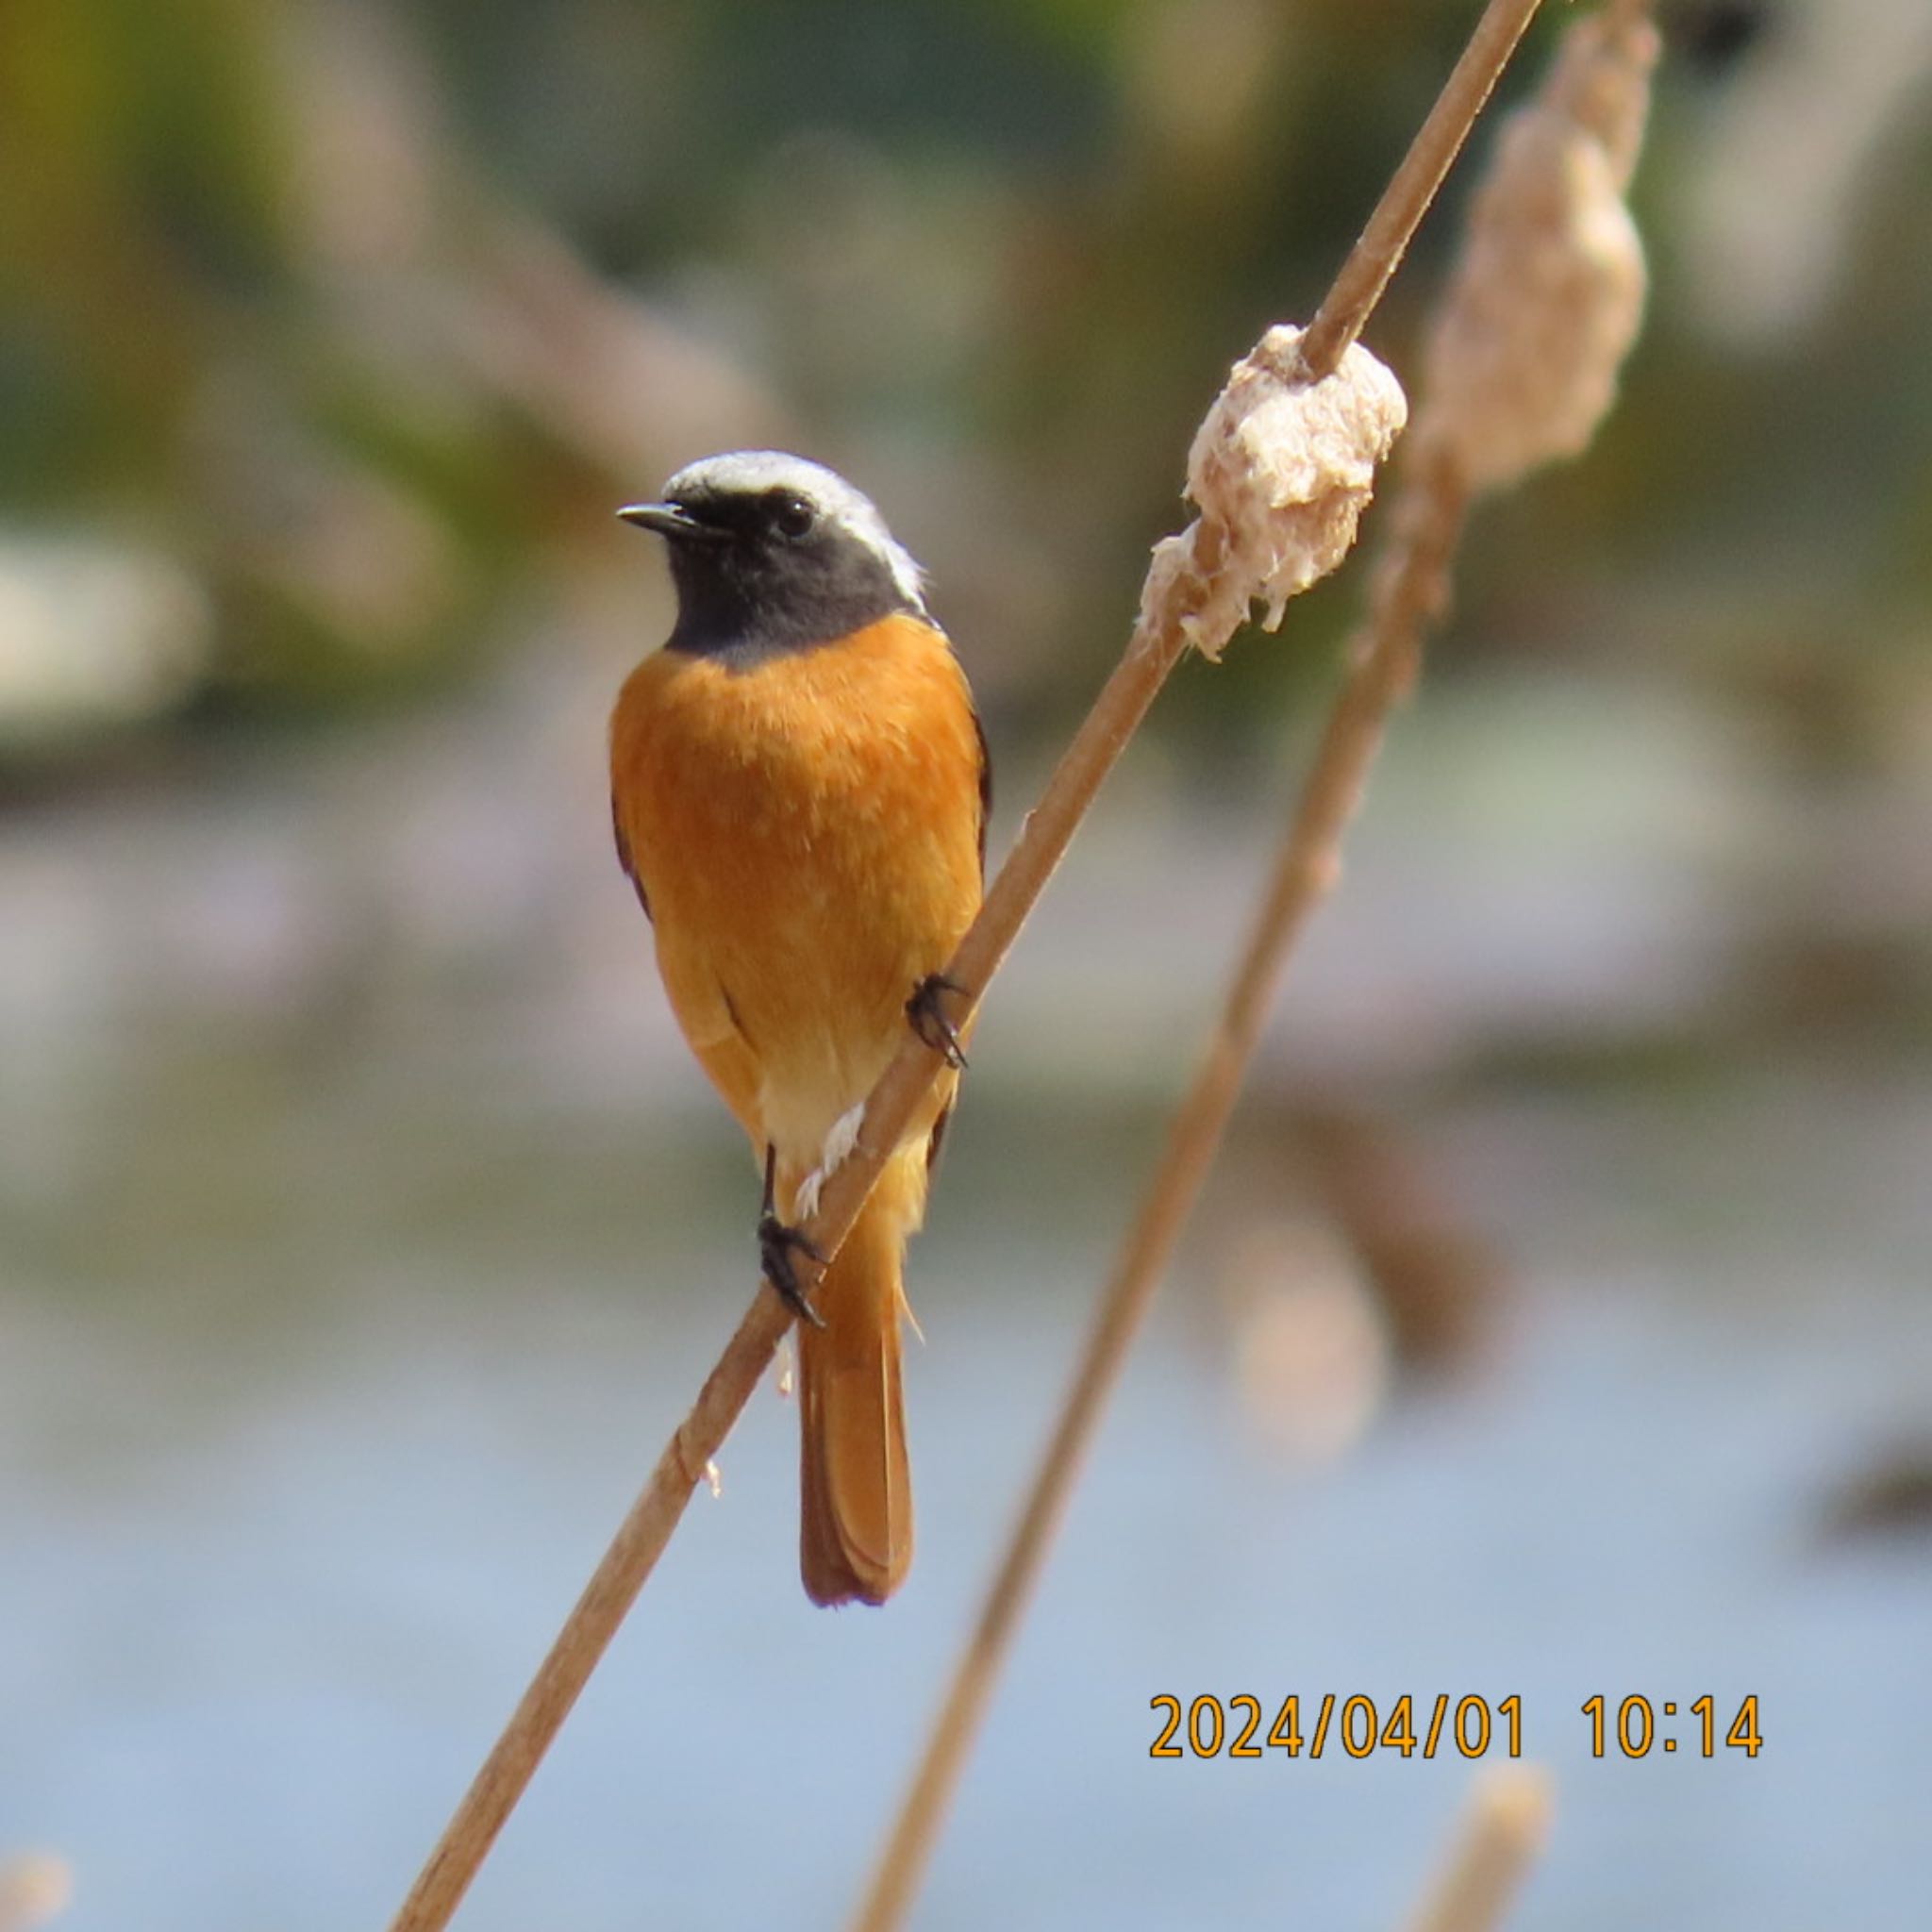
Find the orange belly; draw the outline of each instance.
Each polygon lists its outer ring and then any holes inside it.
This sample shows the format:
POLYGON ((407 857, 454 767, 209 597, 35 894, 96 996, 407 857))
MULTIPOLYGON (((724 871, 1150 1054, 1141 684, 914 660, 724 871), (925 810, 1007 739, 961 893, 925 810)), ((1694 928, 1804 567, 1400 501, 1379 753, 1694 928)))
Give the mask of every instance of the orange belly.
MULTIPOLYGON (((612 719, 611 769, 615 822, 654 921, 659 970, 688 1041, 758 1147, 772 1143, 793 1178, 816 1166, 829 1129, 868 1092, 905 1034, 905 1003, 919 980, 943 967, 979 906, 981 746, 965 681, 942 635, 914 617, 890 617, 836 644, 773 656, 737 669, 715 658, 659 651, 627 679, 612 719)), ((915 1132, 923 1135, 951 1093, 946 1081, 915 1132)))

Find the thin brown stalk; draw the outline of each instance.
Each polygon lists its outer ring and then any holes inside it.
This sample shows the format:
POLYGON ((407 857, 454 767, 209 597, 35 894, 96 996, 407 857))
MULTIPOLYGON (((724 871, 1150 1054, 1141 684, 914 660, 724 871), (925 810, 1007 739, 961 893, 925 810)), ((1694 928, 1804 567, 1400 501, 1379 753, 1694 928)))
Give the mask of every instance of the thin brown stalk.
MULTIPOLYGON (((442 1932, 577 1698, 670 1541, 696 1486, 767 1370, 792 1318, 774 1295, 759 1292, 672 1438, 391 1924, 391 1932, 442 1932)), ((1153 627, 1141 626, 1066 752, 948 969, 947 977, 972 990, 974 1006, 1053 872, 1093 796, 1188 644, 1178 606, 1153 627)), ((930 1085, 940 1062, 908 1029, 907 1041, 866 1102, 863 1124, 855 1150, 828 1179, 807 1232, 824 1254, 835 1255, 930 1085)), ((1211 580, 1219 558, 1219 528, 1197 525, 1193 558, 1203 578, 1211 580)))
POLYGON ((1491 0, 1457 64, 1310 325, 1302 345, 1303 359, 1311 373, 1326 374, 1357 337, 1400 262, 1412 237, 1541 0, 1491 0))
POLYGON ((1333 708, 1215 1027, 1121 1251, 1020 1518, 929 1736, 927 1746, 853 1925, 855 1932, 887 1932, 903 1923, 1013 1635, 1048 1554, 1104 1407, 1218 1149, 1294 941, 1339 875, 1341 840, 1358 803, 1390 712, 1412 686, 1424 625, 1440 605, 1444 572, 1461 526, 1466 496, 1449 465, 1430 460, 1398 504, 1398 545, 1378 575, 1375 615, 1355 650, 1345 684, 1333 708))
POLYGON ((1408 1932, 1492 1932, 1501 1924, 1525 1875, 1546 1841, 1553 1811, 1553 1787, 1547 1773, 1534 1766, 1507 1766, 1479 1777, 1470 1806, 1442 1870, 1408 1923, 1408 1932))
MULTIPOLYGON (((677 1525, 696 1485, 768 1368, 791 1318, 774 1296, 760 1291, 669 1443, 391 1924, 391 1932, 442 1932, 677 1525)), ((1189 599, 1151 597, 1124 656, 1061 759, 946 973, 964 989, 958 1018, 977 1006, 1103 781, 1188 647, 1189 599)), ((1328 320, 1321 341, 1301 350, 1307 378, 1319 381, 1336 368, 1359 331, 1538 0, 1491 0, 1471 42, 1481 62, 1465 54, 1439 102, 1395 177, 1407 185, 1396 208, 1387 194, 1343 268, 1320 314, 1328 320)), ((828 1179, 806 1231, 824 1254, 835 1255, 938 1073, 940 1060, 908 1031, 906 1041, 866 1102, 858 1143, 828 1179)), ((1224 560, 1224 540, 1221 526, 1205 517, 1192 527, 1187 581, 1211 586, 1224 560)))
MULTIPOLYGON (((1392 709, 1415 683, 1424 633, 1446 601, 1449 569, 1473 492, 1466 443, 1441 396, 1432 396, 1412 439, 1408 473, 1393 513, 1394 541, 1376 576, 1370 613, 1284 839, 1218 1023, 1124 1243, 1050 1441, 857 1917, 853 1932, 889 1932, 903 1923, 1018 1622, 1039 1576, 1107 1399, 1209 1170, 1287 961, 1309 917, 1339 876, 1341 838, 1357 806, 1392 709)), ((1614 372, 1635 330, 1621 306, 1627 291, 1614 279, 1578 293, 1559 281, 1557 296, 1589 322, 1593 302, 1615 311, 1618 325, 1603 335, 1578 328, 1591 354, 1557 353, 1552 377, 1513 399, 1523 423, 1507 465, 1494 464, 1488 479, 1495 484, 1583 445, 1614 393, 1614 372)), ((1633 163, 1641 128, 1642 76, 1656 51, 1639 6, 1624 5, 1614 17, 1629 43, 1616 50, 1618 128, 1633 163)), ((1449 87, 1474 111, 1494 80, 1468 75, 1466 59, 1449 87)), ((1515 291, 1532 343, 1551 296, 1515 291)), ((1376 238, 1381 208, 1357 252, 1365 262, 1400 257, 1376 238)), ((1505 57, 1525 24, 1517 19, 1512 31, 1498 25, 1493 42, 1505 57)), ((1343 271, 1322 314, 1345 312, 1343 271)), ((1512 290, 1476 287, 1475 294, 1502 301, 1512 290)), ((1560 250, 1568 235, 1561 228, 1541 244, 1560 250)), ((1468 367, 1450 358, 1448 374, 1466 382, 1468 367)), ((1641 276, 1641 255, 1620 268, 1641 276)))

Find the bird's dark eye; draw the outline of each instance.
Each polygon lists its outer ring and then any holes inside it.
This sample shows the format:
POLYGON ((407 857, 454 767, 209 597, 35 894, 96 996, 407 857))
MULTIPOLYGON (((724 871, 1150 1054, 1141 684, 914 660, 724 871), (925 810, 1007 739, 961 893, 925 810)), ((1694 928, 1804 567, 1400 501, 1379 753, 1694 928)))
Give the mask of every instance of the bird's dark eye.
POLYGON ((808 499, 791 492, 779 492, 772 499, 772 525, 783 536, 792 539, 802 538, 810 531, 816 521, 816 508, 808 499))

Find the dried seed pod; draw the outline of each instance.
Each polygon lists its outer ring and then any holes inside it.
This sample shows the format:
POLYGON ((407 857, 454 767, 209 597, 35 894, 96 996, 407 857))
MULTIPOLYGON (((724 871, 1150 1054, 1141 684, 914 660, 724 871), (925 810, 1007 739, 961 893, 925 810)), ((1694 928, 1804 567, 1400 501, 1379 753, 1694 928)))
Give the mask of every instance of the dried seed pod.
POLYGON ((1445 448, 1472 488, 1487 489, 1511 482, 1540 463, 1577 454, 1587 445, 1615 395, 1618 374, 1641 324, 1647 281, 1641 240, 1622 197, 1641 142, 1658 38, 1648 22, 1629 14, 1588 18, 1571 29, 1540 95, 1507 121, 1472 209, 1468 236, 1427 347, 1427 434, 1445 448))
POLYGON ((71 1902, 73 1890, 72 1874, 63 1860, 47 1853, 24 1854, 0 1863, 0 1932, 29 1932, 61 1914, 71 1902))
POLYGON ((1264 626, 1274 630, 1288 600, 1339 565, 1354 541, 1359 513, 1371 498, 1375 469, 1407 422, 1407 403, 1396 377, 1358 342, 1348 349, 1338 369, 1319 381, 1310 381, 1299 361, 1300 329, 1274 326, 1235 370, 1196 435, 1189 458, 1188 493, 1203 513, 1200 522, 1157 546, 1142 601, 1142 623, 1151 624, 1178 598, 1188 641, 1215 658, 1258 600, 1265 604, 1264 626))

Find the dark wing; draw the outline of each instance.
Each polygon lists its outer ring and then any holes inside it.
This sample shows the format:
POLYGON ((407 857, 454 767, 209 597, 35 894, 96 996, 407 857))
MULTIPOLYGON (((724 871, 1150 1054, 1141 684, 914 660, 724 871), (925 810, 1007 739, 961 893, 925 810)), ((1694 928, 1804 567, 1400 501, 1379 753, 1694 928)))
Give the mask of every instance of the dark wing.
POLYGON ((981 876, 984 883, 987 838, 992 801, 992 770, 990 751, 983 724, 975 708, 973 713, 973 722, 980 757, 978 781, 979 814, 977 839, 981 876))
MULTIPOLYGON (((631 880, 641 906, 647 919, 652 917, 648 896, 642 882, 637 873, 614 795, 612 801, 612 830, 618 859, 625 874, 631 880)), ((982 830, 982 847, 984 835, 982 830)))
MULTIPOLYGON (((987 837, 992 800, 992 777, 991 754, 983 725, 975 708, 973 713, 973 723, 979 750, 977 844, 982 884, 984 880, 987 837)), ((926 1164, 928 1176, 936 1170, 954 1106, 950 1102, 936 1120, 927 1142, 926 1164)))

